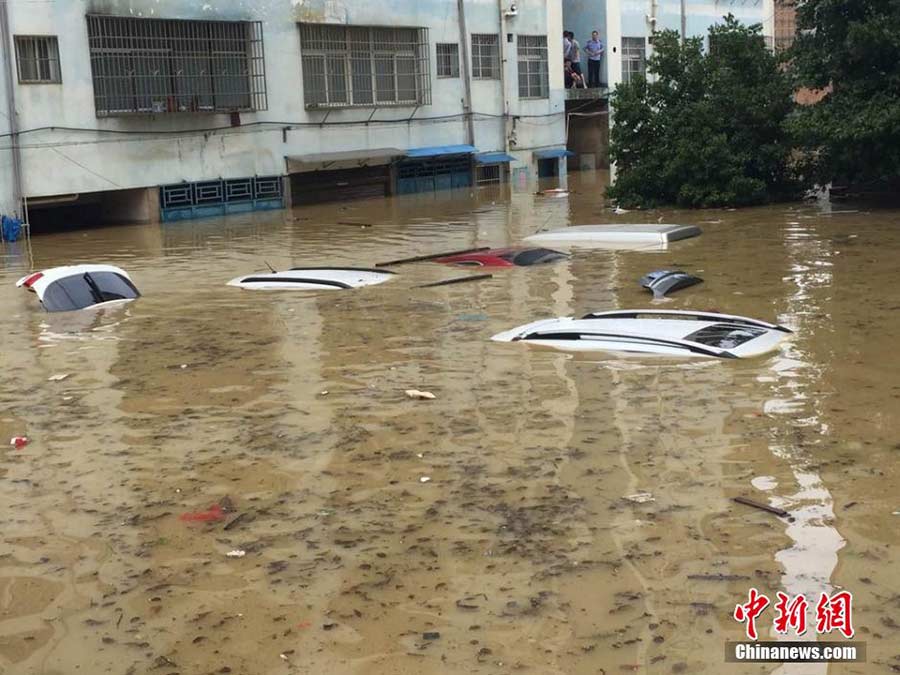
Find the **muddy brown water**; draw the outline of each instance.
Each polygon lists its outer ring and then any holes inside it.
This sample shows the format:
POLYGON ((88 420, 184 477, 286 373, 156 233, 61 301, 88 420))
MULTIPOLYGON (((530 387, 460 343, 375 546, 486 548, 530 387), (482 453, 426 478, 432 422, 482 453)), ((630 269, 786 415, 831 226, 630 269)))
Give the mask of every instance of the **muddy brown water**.
MULTIPOLYGON (((493 190, 338 205, 159 226, 125 226, 46 235, 1 249, 0 310, 4 326, 0 381, 0 672, 12 674, 127 673, 782 673, 794 675, 900 671, 900 396, 898 256, 900 213, 796 204, 740 211, 658 212, 617 216, 604 209, 592 176, 585 175, 566 200, 493 190), (667 308, 713 309, 786 323, 797 335, 774 354, 747 362, 687 361, 571 355, 488 341, 491 334, 536 318, 652 304, 635 280, 648 270, 673 265, 698 273, 707 282, 661 304, 667 308), (333 263, 362 265, 427 252, 512 243, 545 226, 659 220, 700 224, 704 234, 660 252, 577 251, 570 261, 542 268, 498 270, 490 281, 419 290, 417 284, 470 273, 427 263, 396 268, 402 275, 379 287, 336 293, 252 293, 224 286, 231 277, 273 265, 333 263), (851 590, 856 636, 868 644, 868 663, 825 666, 724 664, 724 643, 744 635, 731 613, 752 586, 768 594, 851 590), (49 315, 12 283, 31 268, 91 260, 119 264, 130 271, 145 297, 123 309, 102 314, 49 315), (742 495, 791 510, 794 523, 733 503, 742 495), (184 522, 179 516, 222 502, 228 512, 220 522, 184 522), (409 401, 407 388, 432 391, 434 401, 409 401), (14 434, 32 441, 21 451, 5 445, 14 434), (634 504, 623 497, 650 492, 654 501, 634 504)), ((759 623, 762 636, 771 637, 771 608, 759 623)))

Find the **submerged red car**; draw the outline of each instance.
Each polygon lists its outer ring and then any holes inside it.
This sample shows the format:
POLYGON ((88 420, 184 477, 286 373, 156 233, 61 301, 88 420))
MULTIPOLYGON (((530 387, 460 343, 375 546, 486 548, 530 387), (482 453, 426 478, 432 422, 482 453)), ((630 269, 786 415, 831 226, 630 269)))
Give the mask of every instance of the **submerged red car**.
POLYGON ((435 262, 459 266, 478 267, 502 267, 529 266, 554 262, 569 258, 568 254, 545 248, 536 248, 510 247, 484 250, 437 258, 435 262))

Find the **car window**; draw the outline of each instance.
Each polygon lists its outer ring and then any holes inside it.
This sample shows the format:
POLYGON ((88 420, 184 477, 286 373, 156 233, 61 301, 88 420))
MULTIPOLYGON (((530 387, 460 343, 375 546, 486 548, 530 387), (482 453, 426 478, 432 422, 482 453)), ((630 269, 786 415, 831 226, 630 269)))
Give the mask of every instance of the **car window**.
POLYGON ((684 340, 722 349, 732 349, 766 333, 766 329, 754 327, 725 324, 715 324, 703 328, 685 337, 684 340))
POLYGON ((531 249, 520 252, 513 257, 512 262, 518 266, 527 266, 552 262, 567 258, 567 255, 554 250, 538 248, 540 249, 531 249))
POLYGON ((43 307, 49 312, 68 311, 82 309, 101 302, 140 297, 137 289, 125 278, 113 272, 94 272, 89 274, 79 274, 60 279, 50 284, 45 291, 42 300, 43 307))
POLYGON ((105 271, 100 272, 92 272, 88 274, 89 279, 92 280, 99 290, 101 295, 101 302, 124 299, 133 299, 139 297, 139 293, 134 285, 126 278, 116 273, 105 271))

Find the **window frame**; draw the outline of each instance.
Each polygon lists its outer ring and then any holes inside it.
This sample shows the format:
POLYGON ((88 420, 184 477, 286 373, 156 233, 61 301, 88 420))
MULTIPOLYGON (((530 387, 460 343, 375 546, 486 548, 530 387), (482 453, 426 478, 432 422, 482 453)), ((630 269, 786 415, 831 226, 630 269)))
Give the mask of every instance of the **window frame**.
POLYGON ((549 99, 549 53, 546 35, 530 35, 518 34, 517 41, 518 93, 521 100, 536 100, 549 99), (531 80, 535 76, 539 77, 536 94, 531 80), (523 88, 523 75, 526 81, 523 88), (535 44, 522 44, 524 43, 532 42, 535 44))
POLYGON ((430 51, 427 27, 405 26, 344 25, 301 22, 297 24, 300 35, 304 106, 307 109, 378 107, 414 107, 431 104, 430 51), (402 98, 403 78, 411 78, 414 83, 414 98, 402 98), (409 40, 401 41, 399 37, 401 31, 409 31, 409 40), (381 30, 387 35, 377 35, 381 30), (314 73, 313 64, 318 64, 314 73))
POLYGON ((459 42, 435 42, 436 64, 436 79, 458 79, 460 76, 460 65, 459 42), (442 73, 442 58, 448 62, 443 65, 449 66, 449 72, 442 73), (445 53, 441 52, 441 47, 445 47, 445 53))
POLYGON ((493 33, 472 33, 470 37, 472 61, 471 67, 473 80, 500 80, 500 35, 493 33), (479 42, 476 45, 476 38, 479 42), (489 38, 492 42, 487 41, 489 38))
POLYGON ((86 14, 88 47, 96 117, 103 117, 183 113, 206 114, 227 114, 237 112, 256 112, 268 109, 262 21, 232 21, 86 14))
POLYGON ((621 40, 622 58, 621 57, 622 77, 622 83, 630 83, 635 75, 639 75, 646 78, 647 44, 647 38, 643 36, 622 36, 621 40), (639 51, 635 44, 627 45, 626 40, 633 41, 640 40, 642 44, 639 51), (633 67, 635 63, 639 64, 637 68, 633 67))
POLYGON ((61 62, 59 52, 58 35, 39 35, 30 34, 26 35, 13 35, 15 48, 17 76, 19 84, 31 85, 36 84, 62 84, 61 62), (23 63, 22 46, 27 40, 34 46, 35 54, 32 58, 35 71, 38 79, 23 79, 23 63), (41 78, 40 68, 41 58, 37 54, 37 45, 43 43, 49 46, 48 56, 44 58, 48 71, 48 79, 41 78))

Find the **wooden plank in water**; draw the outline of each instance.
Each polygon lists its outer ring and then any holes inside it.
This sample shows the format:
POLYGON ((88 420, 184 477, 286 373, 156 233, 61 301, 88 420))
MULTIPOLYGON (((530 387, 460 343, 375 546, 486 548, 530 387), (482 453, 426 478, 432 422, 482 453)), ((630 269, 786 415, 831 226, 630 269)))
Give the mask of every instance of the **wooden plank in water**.
POLYGON ((375 267, 383 267, 431 260, 439 258, 478 252, 489 250, 491 247, 480 247, 474 248, 412 257, 384 262, 376 263, 375 267))
POLYGON ((482 280, 492 278, 493 274, 480 274, 482 275, 477 275, 455 278, 426 284, 415 287, 417 288, 430 288, 435 287, 482 280))

